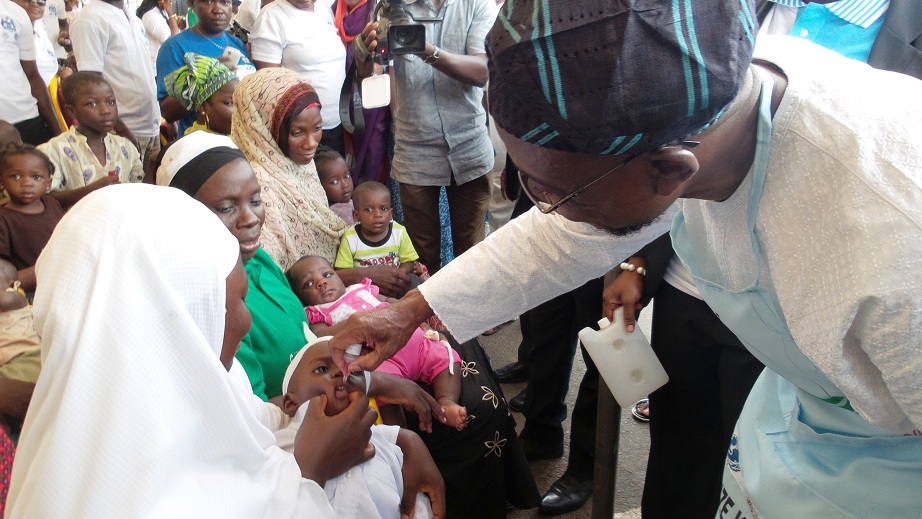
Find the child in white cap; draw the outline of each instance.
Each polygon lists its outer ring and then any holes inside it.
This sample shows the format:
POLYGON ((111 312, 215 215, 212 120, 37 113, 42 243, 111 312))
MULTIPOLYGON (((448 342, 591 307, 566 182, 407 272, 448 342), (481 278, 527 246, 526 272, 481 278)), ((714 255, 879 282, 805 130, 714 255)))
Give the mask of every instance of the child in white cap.
MULTIPOLYGON (((386 518, 398 519, 401 515, 401 498, 403 494, 403 478, 404 452, 412 453, 413 462, 430 464, 432 472, 437 470, 427 448, 416 433, 396 426, 373 425, 371 443, 376 451, 371 459, 326 482, 324 489, 337 517, 386 518)), ((346 377, 333 361, 327 342, 330 337, 322 337, 308 343, 295 355, 286 372, 283 382, 283 409, 291 418, 288 426, 275 432, 277 445, 288 452, 293 452, 295 436, 307 412, 310 398, 322 396, 323 411, 330 417, 341 412, 350 404, 349 392, 367 392, 366 377, 359 377, 364 380, 358 384, 346 377)), ((431 506, 425 494, 418 493, 415 505, 415 515, 408 511, 416 519, 432 518, 431 506)))

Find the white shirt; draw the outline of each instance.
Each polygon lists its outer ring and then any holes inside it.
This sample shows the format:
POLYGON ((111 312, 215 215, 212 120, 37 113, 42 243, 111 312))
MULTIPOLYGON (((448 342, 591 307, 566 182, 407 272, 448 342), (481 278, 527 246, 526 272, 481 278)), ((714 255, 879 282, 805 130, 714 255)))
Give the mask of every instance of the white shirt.
POLYGON ((654 239, 668 231, 676 209, 672 208, 655 222, 636 233, 623 237, 616 237, 591 225, 573 222, 556 214, 544 215, 534 208, 489 235, 486 239, 451 262, 419 287, 421 293, 452 334, 462 342, 476 336, 482 331, 514 318, 523 312, 602 275, 654 239))
MULTIPOLYGON (((403 491, 402 469, 404 458, 403 452, 396 443, 399 430, 399 426, 383 425, 372 425, 370 442, 375 448, 375 454, 371 459, 351 468, 339 476, 327 480, 324 489, 337 518, 386 519, 398 519, 400 515, 399 506, 403 491)), ((286 452, 293 453, 295 437, 304 419, 308 406, 306 401, 299 408, 286 427, 274 431, 277 445, 286 452)), ((415 519, 431 518, 431 506, 423 493, 417 496, 415 519)))
POLYGON ((253 27, 262 7, 262 0, 243 0, 238 8, 238 12, 234 19, 241 27, 251 32, 253 27))
POLYGON ((71 38, 79 70, 101 72, 114 91, 117 100, 120 118, 135 137, 152 137, 159 134, 160 114, 146 34, 141 21, 134 14, 111 5, 102 0, 90 0, 89 4, 78 14, 71 27, 71 38))
POLYGON ((32 25, 27 13, 18 5, 11 1, 2 1, 0 5, 0 77, 3 77, 3 93, 0 97, 0 118, 14 124, 35 118, 39 115, 37 101, 32 97, 30 85, 19 61, 35 61, 36 56, 32 25))
POLYGON ((250 36, 253 60, 271 63, 280 63, 282 67, 295 71, 311 84, 316 91, 322 105, 321 114, 325 131, 334 128, 340 124, 339 104, 341 91, 346 75, 345 67, 346 51, 333 23, 332 9, 323 2, 315 3, 313 12, 299 9, 293 6, 286 0, 276 0, 261 11, 250 36))
POLYGON ((55 57, 61 59, 66 59, 67 53, 65 49, 57 43, 60 32, 59 20, 67 20, 67 14, 64 0, 47 0, 45 8, 45 13, 42 20, 44 22, 47 34, 47 38, 52 45, 54 50, 55 57))
POLYGON ((47 35, 44 19, 40 19, 35 22, 34 27, 34 38, 36 50, 36 63, 40 74, 46 86, 50 84, 53 77, 58 71, 58 63, 53 46, 47 35))
POLYGON ((163 12, 158 7, 154 7, 143 14, 141 19, 148 38, 149 51, 151 58, 152 65, 156 71, 156 61, 159 50, 163 42, 171 36, 171 30, 163 12))

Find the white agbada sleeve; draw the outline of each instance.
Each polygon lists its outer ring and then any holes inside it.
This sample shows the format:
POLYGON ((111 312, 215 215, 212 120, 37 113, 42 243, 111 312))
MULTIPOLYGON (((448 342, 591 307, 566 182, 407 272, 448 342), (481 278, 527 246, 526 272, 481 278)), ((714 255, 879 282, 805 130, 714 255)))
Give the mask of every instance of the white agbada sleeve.
POLYGON ((418 288, 425 299, 456 339, 462 342, 474 337, 486 329, 512 319, 527 310, 603 275, 649 242, 668 231, 678 209, 674 206, 654 222, 635 233, 627 236, 617 236, 587 224, 575 223, 555 214, 545 215, 534 209, 520 216, 490 235, 482 242, 451 262, 418 288))
POLYGON ((253 393, 245 379, 228 372, 219 360, 225 329, 226 279, 239 260, 239 244, 208 208, 176 189, 140 184, 121 184, 90 194, 64 216, 35 265, 40 285, 34 303, 35 326, 42 338, 42 369, 25 422, 14 466, 6 514, 11 518, 68 517, 125 517, 278 518, 333 517, 332 510, 319 485, 303 478, 295 458, 275 446, 274 437, 253 409, 253 393))

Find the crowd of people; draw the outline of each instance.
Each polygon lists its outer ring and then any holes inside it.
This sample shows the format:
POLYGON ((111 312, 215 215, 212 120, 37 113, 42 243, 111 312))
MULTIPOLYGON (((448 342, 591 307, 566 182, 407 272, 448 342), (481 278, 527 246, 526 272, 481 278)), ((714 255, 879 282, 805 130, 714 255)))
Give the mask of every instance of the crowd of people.
POLYGON ((627 330, 651 295, 655 300, 652 345, 671 378, 635 414, 650 423, 651 448, 642 503, 644 517, 917 517, 922 504, 915 489, 922 474, 918 275, 920 232, 922 52, 922 10, 905 0, 767 1, 724 0, 708 5, 577 0, 424 0, 401 6, 426 24, 426 41, 408 52, 393 52, 374 0, 189 0, 188 12, 176 14, 172 0, 0 1, 0 64, 9 81, 0 101, 0 417, 0 517, 151 516, 264 517, 503 517, 511 507, 564 514, 585 504, 592 490, 598 374, 591 360, 575 405, 567 471, 541 496, 527 462, 564 455, 565 397, 579 329, 623 306, 627 330), (500 371, 500 380, 529 380, 529 387, 508 404, 476 335, 519 316, 523 334, 518 363, 500 371), (519 196, 511 222, 494 210, 497 190, 519 196), (363 107, 383 87, 390 106, 363 107), (513 406, 527 418, 521 436, 516 435, 513 406), (621 274, 605 289, 601 276, 614 268, 621 274))
MULTIPOLYGON (((71 50, 61 58, 57 92, 33 72, 37 41, 51 49, 51 39, 39 32, 44 2, 5 2, 4 9, 15 10, 17 54, 22 60, 20 94, 32 94, 33 113, 17 114, 29 104, 5 95, 1 176, 8 199, 0 210, 6 325, 2 352, 3 438, 18 440, 15 479, 4 468, 3 489, 13 484, 6 512, 11 517, 106 513, 130 516, 189 507, 184 514, 213 507, 209 498, 192 505, 186 479, 220 471, 221 457, 238 447, 241 463, 221 477, 247 506, 226 502, 210 512, 264 510, 289 514, 397 517, 419 507, 415 516, 502 517, 508 505, 531 508, 539 497, 515 434, 515 426, 485 356, 474 341, 458 344, 442 330, 420 329, 415 354, 366 376, 367 385, 354 385, 329 359, 322 371, 314 354, 295 370, 316 333, 330 333, 347 314, 331 310, 319 321, 309 317, 347 293, 327 292, 327 282, 370 288, 394 301, 428 276, 406 228, 392 220, 391 192, 379 181, 388 178, 389 109, 365 114, 365 127, 341 124, 339 100, 347 76, 346 57, 351 41, 329 5, 280 1, 261 13, 245 42, 228 32, 237 6, 226 0, 190 1, 194 22, 173 12, 172 2, 145 2, 135 10, 121 1, 91 0, 60 31, 71 50), (147 444, 132 477, 75 480, 60 487, 68 474, 46 477, 56 456, 39 445, 79 421, 76 408, 34 422, 44 406, 60 407, 77 386, 66 389, 59 382, 88 383, 97 368, 120 373, 84 395, 94 402, 135 375, 167 393, 142 389, 152 406, 128 427, 111 427, 101 405, 77 435, 107 444, 108 454, 73 461, 68 470, 94 472, 116 466, 131 436, 147 444), (73 335, 45 302, 64 300, 50 293, 75 293, 41 266, 44 258, 79 249, 87 253, 67 259, 93 294, 119 310, 123 331, 99 323, 73 335), (134 284, 131 276, 162 280, 132 289, 137 304, 125 305, 107 294, 106 280, 134 284), (182 458, 183 469, 163 465, 169 490, 140 468, 144 460, 182 458), (189 431, 164 431, 162 423, 183 410, 200 415, 189 431), (196 208, 169 198, 176 189, 219 218, 221 233, 199 240, 195 234, 214 234, 215 225, 196 208), (167 313, 183 323, 155 333, 130 316, 137 311, 151 324, 167 313), (314 259, 332 273, 307 282, 297 266, 314 259), (156 360, 116 353, 127 343, 141 344, 156 360), (220 443, 213 451, 197 449, 197 427, 220 443), (369 396, 389 424, 370 429, 369 396), (176 232, 189 235, 165 248, 156 244, 176 232), (62 357, 39 359, 65 334, 68 342, 53 347, 62 357), (88 369, 84 361, 98 354, 112 361, 88 369), (100 250, 73 228, 92 229, 100 250), (230 256, 225 239, 228 229, 238 243, 230 256), (184 372, 196 381, 185 389, 176 384, 184 372), (308 297, 313 284, 324 287, 319 300, 308 297), (108 272, 101 266, 111 259, 123 266, 108 272), (150 218, 153 212, 169 211, 170 219, 150 218), (98 352, 83 346, 86 340, 97 342, 98 352), (371 499, 355 491, 360 480, 371 499), (118 501, 104 498, 112 491, 123 495, 118 501), (134 241, 117 237, 130 228, 134 241), (54 500, 40 497, 56 486, 54 500)), ((484 150, 473 169, 464 161, 448 162, 459 143, 432 143, 444 166, 446 187, 455 168, 461 185, 492 167, 492 149, 484 150)), ((487 75, 482 41, 496 14, 490 3, 469 42, 436 40, 448 65, 451 53, 477 52, 481 78, 487 75)), ((482 96, 482 83, 450 87, 460 112, 482 96)), ((479 118, 478 131, 487 136, 485 109, 478 105, 463 118, 479 118)), ((432 67, 411 55, 392 67, 432 67)), ((344 4, 338 8, 340 19, 358 6, 344 4)), ((360 10, 370 23, 372 2, 360 10)), ((43 263, 53 270, 65 266, 57 260, 43 263)), ((146 408, 127 388, 123 395, 146 408)), ((484 219, 485 205, 472 218, 484 219)))

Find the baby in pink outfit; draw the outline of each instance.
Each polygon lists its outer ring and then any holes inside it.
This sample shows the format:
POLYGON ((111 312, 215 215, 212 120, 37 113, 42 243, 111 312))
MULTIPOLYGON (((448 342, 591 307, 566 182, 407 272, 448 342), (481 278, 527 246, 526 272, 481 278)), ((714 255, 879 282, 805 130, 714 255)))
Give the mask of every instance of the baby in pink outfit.
MULTIPOLYGON (((365 278, 362 283, 346 287, 333 268, 325 259, 314 256, 306 256, 297 261, 287 272, 288 279, 295 293, 303 304, 312 330, 317 335, 334 335, 338 325, 354 313, 366 311, 389 304, 388 299, 380 295, 378 287, 371 284, 371 279, 365 278)), ((416 329, 408 343, 395 356, 381 364, 377 370, 407 379, 422 382, 431 386, 435 397, 444 411, 447 424, 459 429, 465 426, 467 418, 466 408, 458 404, 461 395, 460 366, 461 360, 457 352, 433 330, 416 329)))

